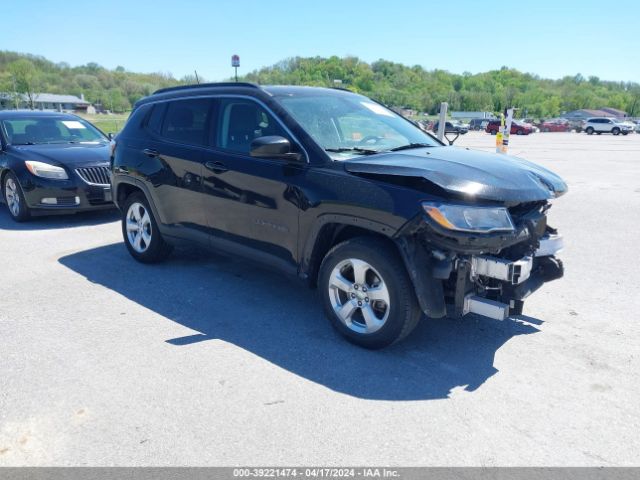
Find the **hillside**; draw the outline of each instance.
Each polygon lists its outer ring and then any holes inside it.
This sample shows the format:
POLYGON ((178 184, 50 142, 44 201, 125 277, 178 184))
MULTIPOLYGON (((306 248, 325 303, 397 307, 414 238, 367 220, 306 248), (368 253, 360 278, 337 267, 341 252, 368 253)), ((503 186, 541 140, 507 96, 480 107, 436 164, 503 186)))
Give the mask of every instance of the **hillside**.
MULTIPOLYGON (((409 108, 423 112, 436 113, 441 101, 448 101, 450 110, 485 111, 501 111, 507 106, 520 107, 520 114, 536 117, 549 117, 580 108, 596 108, 607 106, 625 110, 632 116, 640 116, 640 87, 638 83, 603 81, 596 77, 585 78, 579 74, 553 80, 507 68, 476 74, 467 73, 455 74, 442 70, 426 70, 419 66, 408 66, 384 60, 380 60, 369 64, 354 57, 307 58, 295 57, 249 73, 240 79, 263 84, 287 84, 333 86, 335 80, 341 80, 343 87, 365 94, 388 105, 409 108)), ((0 50, 0 92, 24 91, 27 87, 33 92, 62 93, 78 95, 83 94, 89 102, 98 103, 115 112, 128 111, 136 100, 162 87, 194 82, 194 77, 174 78, 170 73, 132 73, 119 66, 114 70, 106 69, 95 63, 73 67, 65 63, 54 63, 42 57, 0 50)))

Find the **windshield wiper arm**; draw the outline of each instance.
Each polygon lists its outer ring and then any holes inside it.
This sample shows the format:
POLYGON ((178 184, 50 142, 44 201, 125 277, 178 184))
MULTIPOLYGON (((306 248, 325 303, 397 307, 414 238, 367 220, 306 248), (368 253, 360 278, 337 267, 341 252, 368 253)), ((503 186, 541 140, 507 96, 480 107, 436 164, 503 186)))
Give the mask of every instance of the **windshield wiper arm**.
POLYGON ((331 148, 325 148, 325 151, 338 153, 345 152, 355 152, 360 153, 366 155, 376 154, 381 152, 378 150, 372 149, 368 149, 357 147, 335 147, 331 148))
POLYGON ((399 146, 391 149, 388 151, 398 151, 410 149, 421 148, 429 147, 433 147, 435 145, 423 143, 411 143, 405 145, 399 146))

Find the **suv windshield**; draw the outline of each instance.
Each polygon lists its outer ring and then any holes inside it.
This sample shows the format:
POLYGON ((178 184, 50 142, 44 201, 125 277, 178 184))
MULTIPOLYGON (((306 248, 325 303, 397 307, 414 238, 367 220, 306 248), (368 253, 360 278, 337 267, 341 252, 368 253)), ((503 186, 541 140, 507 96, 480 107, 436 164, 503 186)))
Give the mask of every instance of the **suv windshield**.
POLYGON ((2 126, 9 143, 15 145, 27 145, 61 143, 95 143, 108 141, 103 134, 90 124, 79 118, 60 117, 22 116, 18 118, 2 120, 2 126))
POLYGON ((363 96, 355 95, 318 94, 314 95, 286 96, 278 99, 283 106, 317 143, 335 160, 344 160, 359 155, 366 155, 390 150, 437 146, 442 144, 397 114, 363 96))

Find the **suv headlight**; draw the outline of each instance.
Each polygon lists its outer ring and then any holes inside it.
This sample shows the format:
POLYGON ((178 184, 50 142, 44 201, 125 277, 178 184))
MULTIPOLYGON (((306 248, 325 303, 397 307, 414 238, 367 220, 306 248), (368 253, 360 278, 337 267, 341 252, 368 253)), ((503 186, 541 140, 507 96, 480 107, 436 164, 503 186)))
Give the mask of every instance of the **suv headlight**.
POLYGON ((503 207, 480 207, 424 202, 422 206, 424 210, 431 219, 444 228, 456 231, 480 233, 486 233, 498 231, 505 231, 510 232, 516 230, 507 209, 503 207))
POLYGON ((33 175, 44 178, 50 179, 65 180, 69 178, 65 170, 61 167, 56 166, 41 162, 36 161, 32 161, 26 160, 25 164, 27 168, 33 175))

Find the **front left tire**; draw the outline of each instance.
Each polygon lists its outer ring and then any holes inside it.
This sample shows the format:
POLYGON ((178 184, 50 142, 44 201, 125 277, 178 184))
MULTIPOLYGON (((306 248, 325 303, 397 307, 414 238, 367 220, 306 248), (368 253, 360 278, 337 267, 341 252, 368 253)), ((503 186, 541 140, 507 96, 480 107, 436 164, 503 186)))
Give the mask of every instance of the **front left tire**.
POLYGON ((2 191, 5 203, 13 220, 17 222, 23 222, 28 220, 31 216, 29 207, 28 207, 18 179, 12 172, 8 172, 3 180, 2 191))
POLYGON ((330 250, 321 264, 319 278, 319 288, 325 312, 335 329, 352 343, 368 349, 379 349, 390 345, 406 337, 415 327, 421 317, 421 312, 410 280, 402 260, 394 245, 373 237, 357 237, 338 244, 330 250))

